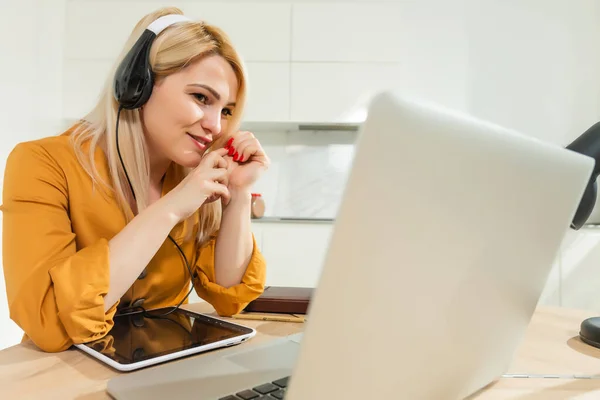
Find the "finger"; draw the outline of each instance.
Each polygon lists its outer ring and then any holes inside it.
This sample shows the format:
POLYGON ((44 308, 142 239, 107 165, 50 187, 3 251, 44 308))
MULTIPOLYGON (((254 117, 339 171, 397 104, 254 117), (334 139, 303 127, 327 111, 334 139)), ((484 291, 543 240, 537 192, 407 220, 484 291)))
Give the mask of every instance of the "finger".
POLYGON ((221 157, 225 156, 228 152, 228 150, 224 147, 220 148, 219 148, 210 152, 209 155, 212 154, 213 154, 217 155, 221 157))
POLYGON ((252 143, 245 147, 242 151, 242 152, 240 156, 239 162, 246 162, 253 158, 261 154, 262 150, 259 145, 255 144, 256 143, 252 143))
POLYGON ((230 197, 224 197, 226 196, 222 197, 221 196, 222 206, 222 207, 226 207, 229 203, 230 201, 230 197))
POLYGON ((218 168, 222 168, 227 169, 228 165, 228 163, 223 156, 219 156, 216 161, 216 162, 213 166, 218 168))
POLYGON ((210 154, 206 156, 208 157, 207 161, 212 168, 225 168, 227 167, 227 163, 224 158, 228 151, 223 148, 222 148, 210 153, 210 154))
POLYGON ((230 198, 230 194, 228 189, 227 186, 216 182, 211 182, 207 184, 207 188, 211 191, 211 195, 208 197, 214 200, 211 201, 213 201, 219 198, 223 198, 224 199, 228 202, 230 198))
POLYGON ((205 179, 209 180, 213 182, 228 182, 228 180, 229 172, 227 168, 217 168, 209 171, 208 171, 205 179))
POLYGON ((234 137, 230 138, 226 144, 226 148, 229 150, 228 155, 232 157, 236 161, 238 161, 241 154, 239 151, 240 146, 245 142, 256 137, 249 131, 242 131, 237 133, 234 137), (236 151, 239 152, 236 157, 236 151))
POLYGON ((211 157, 221 158, 226 156, 229 151, 229 150, 224 147, 221 147, 208 153, 208 157, 213 156, 211 157))
POLYGON ((220 196, 222 200, 224 205, 226 205, 230 202, 231 196, 228 188, 227 185, 221 185, 223 189, 220 196))
POLYGON ((225 149, 229 150, 228 151, 227 155, 231 157, 233 157, 235 152, 235 146, 233 145, 234 141, 236 144, 240 141, 240 137, 238 136, 234 137, 232 137, 226 142, 225 149))
POLYGON ((199 164, 194 170, 200 173, 211 169, 218 168, 227 168, 227 162, 220 153, 216 151, 208 154, 202 158, 199 164))
POLYGON ((228 149, 232 144, 235 138, 233 137, 235 136, 230 136, 232 137, 227 138, 225 143, 224 148, 228 149))
POLYGON ((238 164, 235 162, 234 162, 232 157, 226 156, 225 159, 227 163, 227 169, 229 173, 235 169, 238 164))
POLYGON ((197 172, 195 177, 197 184, 203 185, 207 182, 217 182, 228 183, 229 171, 225 168, 217 168, 209 170, 197 172))
POLYGON ((227 141, 225 147, 228 147, 233 146, 237 143, 241 142, 249 137, 254 137, 253 133, 248 131, 240 131, 230 137, 227 141))
POLYGON ((252 154, 257 151, 259 147, 258 140, 253 137, 248 137, 238 143, 235 147, 235 151, 234 153, 233 160, 237 162, 244 162, 248 160, 252 154))
POLYGON ((256 139, 253 143, 248 144, 248 146, 243 149, 238 162, 244 163, 250 161, 258 161, 266 165, 268 161, 267 157, 263 149, 260 145, 256 139))
POLYGON ((217 182, 223 185, 228 186, 229 182, 229 174, 227 171, 227 173, 218 177, 213 181, 216 182, 217 182))

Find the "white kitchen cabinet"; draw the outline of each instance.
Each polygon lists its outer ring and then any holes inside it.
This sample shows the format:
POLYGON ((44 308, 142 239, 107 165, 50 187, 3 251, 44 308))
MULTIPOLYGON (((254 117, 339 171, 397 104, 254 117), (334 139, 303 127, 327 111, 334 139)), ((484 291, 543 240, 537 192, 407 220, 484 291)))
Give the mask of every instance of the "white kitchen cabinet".
POLYGON ((389 3, 312 3, 294 4, 292 12, 291 119, 295 121, 360 121, 364 113, 360 111, 374 93, 383 90, 394 90, 403 95, 432 101, 454 109, 466 110, 469 60, 467 33, 462 5, 440 1, 429 0, 425 1, 405 1, 389 3))
MULTIPOLYGON (((201 2, 179 2, 176 6, 192 19, 204 20, 219 27, 229 36, 246 61, 288 61, 290 57, 290 42, 291 4, 264 3, 230 4, 219 2, 201 2), (229 7, 235 7, 235 12, 228 12, 229 7)), ((135 25, 144 15, 167 5, 152 1, 142 1, 90 0, 90 1, 70 1, 67 7, 65 57, 73 59, 113 59, 119 54, 135 25)))
POLYGON ((295 121, 321 121, 354 122, 360 121, 360 110, 366 106, 373 95, 382 90, 394 90, 400 95, 434 102, 453 109, 464 110, 467 102, 465 94, 466 77, 463 60, 455 59, 436 64, 412 62, 408 63, 293 63, 291 70, 291 119, 295 121))
POLYGON ((222 29, 230 38, 246 62, 286 62, 290 60, 290 48, 291 20, 292 4, 282 2, 249 2, 245 3, 237 2, 228 4, 222 1, 207 2, 203 1, 192 1, 188 2, 181 2, 181 9, 189 16, 196 19, 204 20, 222 29))
POLYGON ((246 64, 248 79, 248 95, 244 118, 244 122, 255 121, 288 121, 290 113, 290 70, 289 63, 271 63, 249 62, 246 64))
POLYGON ((437 64, 440 60, 436 55, 459 55, 463 49, 457 49, 465 40, 464 12, 462 3, 439 0, 406 0, 394 2, 310 2, 294 5, 292 15, 292 62, 374 62, 411 63, 416 58, 420 59, 427 58, 431 64, 437 64))
POLYGON ((353 118, 353 113, 368 103, 371 96, 378 91, 387 88, 406 78, 402 65, 393 63, 293 63, 291 70, 291 120, 296 121, 329 121, 344 122, 353 118))
MULTIPOLYGON (((251 226, 258 246, 267 262, 267 271, 266 286, 316 287, 325 257, 333 224, 304 222, 293 223, 254 221, 251 226)), ((194 291, 190 296, 190 302, 196 302, 201 301, 194 291)))
POLYGON ((294 4, 292 16, 292 61, 326 61, 362 62, 366 61, 377 62, 400 62, 403 57, 403 46, 411 41, 412 37, 401 35, 406 28, 399 20, 403 8, 402 4, 334 3, 316 3, 294 4), (384 47, 388 51, 381 51, 384 47))
POLYGON ((252 225, 260 225, 256 231, 260 232, 262 252, 267 262, 267 285, 284 286, 315 287, 318 281, 326 253, 333 224, 304 222, 298 223, 282 223, 278 222, 270 223, 261 222, 252 225))

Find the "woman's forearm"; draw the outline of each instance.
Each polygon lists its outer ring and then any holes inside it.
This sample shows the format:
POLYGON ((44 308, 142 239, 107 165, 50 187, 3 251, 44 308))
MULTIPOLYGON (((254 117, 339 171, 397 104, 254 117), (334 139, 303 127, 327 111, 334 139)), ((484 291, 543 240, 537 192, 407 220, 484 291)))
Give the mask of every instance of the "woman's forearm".
POLYGON ((246 190, 236 191, 230 190, 231 195, 231 199, 228 205, 224 208, 219 234, 216 240, 215 251, 215 275, 216 283, 227 288, 240 283, 245 272, 253 251, 253 245, 250 216, 251 210, 251 192, 246 190))
POLYGON ((132 285, 157 252, 170 232, 178 221, 176 216, 168 211, 165 200, 161 199, 150 206, 138 215, 120 232, 109 241, 110 261, 110 281, 109 290, 104 299, 105 305, 105 312, 117 302, 132 285))

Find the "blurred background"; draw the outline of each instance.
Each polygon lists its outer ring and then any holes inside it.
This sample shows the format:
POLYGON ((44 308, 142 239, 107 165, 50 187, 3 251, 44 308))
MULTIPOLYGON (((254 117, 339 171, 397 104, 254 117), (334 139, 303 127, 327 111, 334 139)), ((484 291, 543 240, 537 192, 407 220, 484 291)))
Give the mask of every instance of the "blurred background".
MULTIPOLYGON (((356 135, 369 99, 378 89, 390 89, 455 108, 558 145, 566 145, 600 118, 600 0, 412 0, 381 2, 373 1, 264 1, 44 0, 0 0, 0 180, 7 155, 18 142, 57 134, 86 113, 98 95, 109 68, 136 22, 146 13, 169 4, 179 7, 189 16, 219 25, 230 35, 245 59, 251 85, 244 127, 257 135, 274 163, 253 189, 266 203, 265 217, 253 221, 253 231, 269 264, 267 285, 315 286, 351 164, 356 135)), ((600 230, 593 224, 600 221, 600 210, 596 210, 589 224, 580 231, 567 234, 540 302, 545 305, 600 309, 600 230)), ((3 278, 0 279, 0 349, 18 342, 22 331, 9 320, 3 278)))

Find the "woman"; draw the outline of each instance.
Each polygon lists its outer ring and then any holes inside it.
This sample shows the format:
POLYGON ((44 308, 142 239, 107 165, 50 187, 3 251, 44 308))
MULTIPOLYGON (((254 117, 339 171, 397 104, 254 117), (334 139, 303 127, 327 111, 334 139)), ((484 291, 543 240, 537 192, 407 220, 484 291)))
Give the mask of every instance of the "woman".
POLYGON ((18 144, 7 159, 3 193, 3 262, 10 316, 41 350, 52 352, 65 350, 73 344, 92 341, 104 337, 111 329, 115 313, 123 308, 138 307, 148 309, 178 305, 187 298, 191 272, 193 286, 200 297, 211 303, 220 315, 227 316, 238 312, 263 292, 265 277, 265 261, 256 247, 250 224, 250 188, 270 162, 257 140, 250 132, 237 132, 245 97, 246 83, 241 61, 226 35, 216 27, 198 22, 179 22, 167 27, 153 41, 149 57, 155 79, 150 98, 141 108, 120 110, 112 90, 116 67, 146 28, 161 16, 183 13, 177 8, 165 8, 144 17, 136 26, 95 107, 82 121, 61 135, 18 144))

